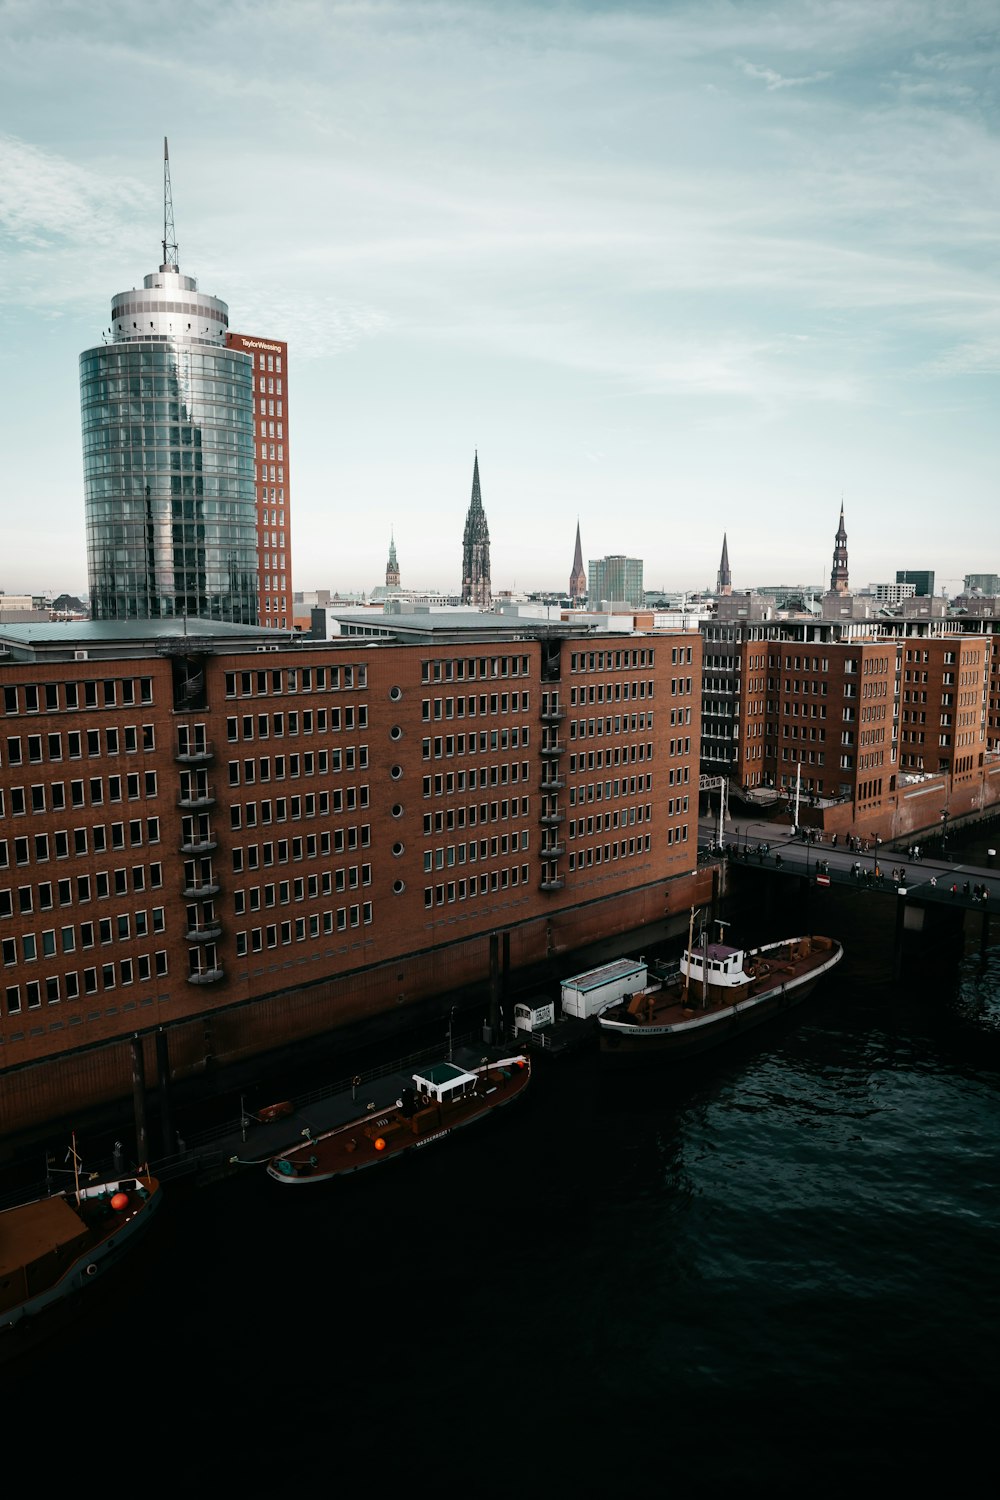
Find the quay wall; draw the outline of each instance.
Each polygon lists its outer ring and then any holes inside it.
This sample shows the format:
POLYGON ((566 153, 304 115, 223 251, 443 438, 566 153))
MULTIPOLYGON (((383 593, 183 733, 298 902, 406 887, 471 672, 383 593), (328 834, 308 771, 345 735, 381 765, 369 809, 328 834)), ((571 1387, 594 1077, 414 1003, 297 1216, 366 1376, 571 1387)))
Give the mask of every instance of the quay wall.
MULTIPOLYGON (((403 1031, 425 1018, 428 1001, 468 989, 482 994, 490 979, 490 933, 479 933, 389 960, 371 962, 340 975, 278 991, 259 999, 210 1010, 161 1028, 167 1038, 170 1081, 197 1080, 230 1065, 382 1017, 388 1029, 403 1031)), ((696 905, 706 905, 712 898, 712 871, 706 869, 496 929, 510 940, 509 988, 516 993, 519 973, 551 963, 593 943, 644 930, 643 937, 696 905)), ((129 1098, 133 1085, 132 1034, 98 1045, 69 1051, 5 1072, 0 1093, 0 1138, 24 1136, 66 1116, 69 1103, 76 1111, 93 1110, 129 1098)), ((133 1034, 141 1037, 146 1090, 152 1092, 157 1085, 156 1026, 133 1034)))

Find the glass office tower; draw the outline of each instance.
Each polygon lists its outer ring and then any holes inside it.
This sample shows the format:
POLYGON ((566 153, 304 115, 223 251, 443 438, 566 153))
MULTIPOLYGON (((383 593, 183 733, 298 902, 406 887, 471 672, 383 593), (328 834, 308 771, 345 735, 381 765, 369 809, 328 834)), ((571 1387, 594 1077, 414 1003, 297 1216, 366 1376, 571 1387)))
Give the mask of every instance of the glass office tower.
POLYGON ((96 619, 199 617, 244 624, 258 624, 258 594, 253 413, 253 362, 245 352, 227 346, 228 309, 225 302, 198 292, 196 280, 180 273, 164 246, 166 263, 137 289, 114 296, 106 343, 83 352, 80 363, 87 544, 92 616, 96 619))

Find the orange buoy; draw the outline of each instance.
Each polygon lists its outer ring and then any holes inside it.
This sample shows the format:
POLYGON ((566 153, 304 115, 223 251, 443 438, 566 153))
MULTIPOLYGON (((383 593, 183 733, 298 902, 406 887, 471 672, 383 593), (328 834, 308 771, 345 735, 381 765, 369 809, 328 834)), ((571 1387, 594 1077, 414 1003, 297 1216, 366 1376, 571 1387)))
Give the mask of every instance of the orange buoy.
POLYGON ((382 1137, 377 1137, 374 1142, 374 1147, 377 1152, 383 1152, 386 1148, 386 1140, 382 1137))
POLYGON ((111 1208, 117 1211, 122 1211, 129 1206, 129 1198, 127 1193, 119 1191, 112 1196, 111 1201, 111 1208))

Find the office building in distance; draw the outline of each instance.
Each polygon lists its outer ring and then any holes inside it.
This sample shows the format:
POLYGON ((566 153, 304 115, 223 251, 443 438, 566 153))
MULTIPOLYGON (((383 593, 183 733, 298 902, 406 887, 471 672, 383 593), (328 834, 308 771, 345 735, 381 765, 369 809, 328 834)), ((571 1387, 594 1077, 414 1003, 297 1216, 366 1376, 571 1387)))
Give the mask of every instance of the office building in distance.
POLYGON ((588 567, 588 602, 592 611, 616 603, 626 603, 635 608, 642 608, 645 600, 643 581, 643 560, 619 555, 610 555, 603 558, 590 561, 588 567))
POLYGON ((934 596, 935 576, 934 570, 904 570, 896 570, 895 580, 898 585, 913 585, 913 595, 919 597, 930 597, 934 596))

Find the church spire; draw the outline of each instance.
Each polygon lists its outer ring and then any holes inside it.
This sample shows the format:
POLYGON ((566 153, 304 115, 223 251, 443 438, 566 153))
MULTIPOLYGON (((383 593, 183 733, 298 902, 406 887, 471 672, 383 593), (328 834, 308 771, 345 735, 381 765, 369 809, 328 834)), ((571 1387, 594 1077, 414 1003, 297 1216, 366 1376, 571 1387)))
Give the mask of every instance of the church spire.
POLYGON ((728 556, 727 534, 724 533, 721 558, 718 573, 716 589, 717 594, 721 596, 731 595, 732 591, 731 574, 728 556))
POLYGON ((844 596, 849 593, 847 537, 844 520, 844 508, 842 500, 838 528, 836 534, 830 585, 830 592, 844 596))
POLYGON ((394 534, 391 530, 390 546, 385 578, 386 588, 398 589, 400 584, 400 576, 394 540, 394 534))
POLYGON ((576 530, 576 537, 573 563, 569 583, 569 597, 572 603, 576 603, 585 599, 587 591, 587 580, 583 563, 579 519, 576 530))
POLYGON ((478 463, 478 451, 475 456, 471 500, 465 524, 463 539, 462 602, 489 609, 491 603, 490 540, 486 516, 482 504, 478 463))

